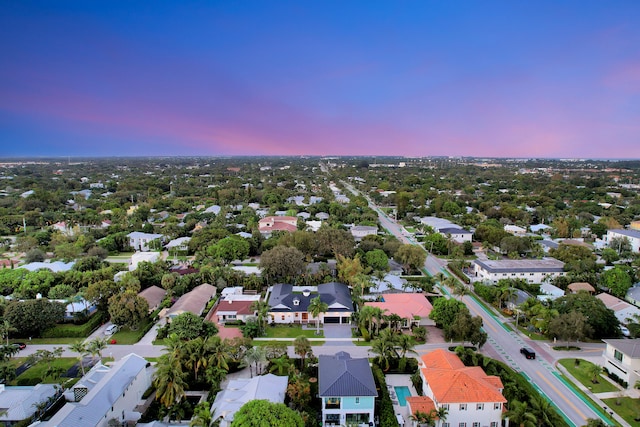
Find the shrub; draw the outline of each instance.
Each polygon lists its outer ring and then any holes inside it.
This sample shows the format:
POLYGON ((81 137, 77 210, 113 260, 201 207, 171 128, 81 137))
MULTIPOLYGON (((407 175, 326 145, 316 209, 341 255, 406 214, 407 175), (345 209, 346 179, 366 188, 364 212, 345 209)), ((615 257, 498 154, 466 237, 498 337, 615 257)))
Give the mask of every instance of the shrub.
POLYGON ((378 403, 376 406, 378 409, 380 423, 380 427, 396 427, 398 425, 393 406, 389 395, 385 378, 382 370, 378 365, 374 364, 372 366, 372 371, 378 390, 378 403))
POLYGON ((86 338, 96 329, 100 326, 103 321, 103 316, 101 312, 97 312, 91 316, 87 322, 81 325, 67 324, 61 324, 47 330, 42 333, 42 337, 47 338, 86 338))

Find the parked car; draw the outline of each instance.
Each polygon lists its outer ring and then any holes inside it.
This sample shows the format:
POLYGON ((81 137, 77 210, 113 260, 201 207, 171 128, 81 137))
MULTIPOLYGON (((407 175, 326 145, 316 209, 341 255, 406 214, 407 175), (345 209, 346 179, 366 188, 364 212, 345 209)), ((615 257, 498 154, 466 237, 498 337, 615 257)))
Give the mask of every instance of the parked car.
POLYGON ((19 350, 25 349, 26 348, 26 344, 21 342, 18 342, 10 344, 19 350))
POLYGON ((630 332, 628 328, 624 326, 620 326, 620 328, 622 335, 626 337, 630 337, 630 332))
POLYGON ((520 353, 524 355, 527 359, 535 359, 536 357, 535 351, 530 348, 526 347, 522 347, 520 350, 520 353))
POLYGON ((110 325, 105 329, 104 334, 108 336, 115 334, 118 330, 119 329, 117 325, 113 324, 111 325, 110 325))

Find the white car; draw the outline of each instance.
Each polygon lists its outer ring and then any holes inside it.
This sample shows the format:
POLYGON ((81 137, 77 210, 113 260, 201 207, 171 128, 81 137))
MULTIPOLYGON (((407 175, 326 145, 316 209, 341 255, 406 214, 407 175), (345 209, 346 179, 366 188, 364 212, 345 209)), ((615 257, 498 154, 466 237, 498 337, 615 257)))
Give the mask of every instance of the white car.
POLYGON ((115 334, 118 330, 118 326, 114 324, 113 324, 111 325, 110 325, 105 329, 104 334, 108 336, 115 334))
POLYGON ((620 329, 622 333, 625 337, 630 337, 630 332, 627 327, 623 326, 620 326, 620 329))

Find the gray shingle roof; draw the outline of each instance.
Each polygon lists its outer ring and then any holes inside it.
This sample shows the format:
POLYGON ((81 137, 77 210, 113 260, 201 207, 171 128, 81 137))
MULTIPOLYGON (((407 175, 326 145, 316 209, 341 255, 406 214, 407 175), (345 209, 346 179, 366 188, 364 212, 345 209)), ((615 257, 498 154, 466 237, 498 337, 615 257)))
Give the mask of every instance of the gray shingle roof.
POLYGON ((318 285, 317 292, 313 292, 309 291, 308 293, 293 292, 293 286, 290 284, 276 284, 272 288, 268 303, 271 311, 278 312, 284 312, 295 311, 302 312, 307 311, 309 305, 312 299, 320 296, 321 301, 326 303, 329 307, 328 312, 349 312, 353 311, 353 305, 349 288, 344 284, 336 282, 331 282, 318 285), (297 304, 293 303, 297 300, 297 304))
POLYGON ((364 358, 354 359, 347 352, 338 352, 334 356, 322 355, 319 356, 319 396, 326 397, 340 396, 344 397, 351 396, 378 396, 376 386, 368 359, 364 358))

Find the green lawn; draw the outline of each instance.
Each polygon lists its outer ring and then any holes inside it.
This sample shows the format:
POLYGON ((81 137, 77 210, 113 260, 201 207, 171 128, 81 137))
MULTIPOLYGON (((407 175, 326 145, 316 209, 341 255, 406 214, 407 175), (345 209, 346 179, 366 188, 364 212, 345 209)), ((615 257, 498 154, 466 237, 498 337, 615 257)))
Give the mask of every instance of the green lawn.
MULTIPOLYGON (((257 341, 259 340, 253 340, 252 343, 253 346, 260 346, 275 345, 282 344, 283 342, 287 344, 288 345, 292 345, 292 342, 282 341, 271 341, 263 340, 257 341)), ((320 340, 316 341, 310 341, 310 345, 313 346, 320 346, 324 344, 326 342, 323 340, 320 340)))
POLYGON ((126 327, 121 327, 118 332, 108 337, 107 338, 109 343, 113 339, 115 339, 117 344, 129 345, 137 343, 141 337, 140 336, 141 330, 146 329, 152 319, 146 318, 139 326, 137 330, 133 331, 126 327))
POLYGON ((24 340, 15 340, 15 342, 23 342, 28 345, 26 346, 39 344, 42 345, 47 345, 45 344, 54 345, 58 344, 61 345, 68 344, 72 344, 78 341, 84 340, 84 338, 80 338, 76 337, 75 338, 67 337, 63 338, 59 337, 57 338, 35 338, 24 340))
POLYGON ((299 325, 295 325, 291 326, 270 326, 266 328, 266 332, 264 337, 269 338, 289 338, 294 339, 300 336, 304 336, 308 338, 323 338, 324 336, 322 329, 320 329, 320 335, 316 335, 316 329, 304 329, 299 325))
POLYGON ((548 339, 543 335, 535 332, 531 332, 524 327, 523 327, 519 325, 518 328, 519 331, 529 337, 530 339, 534 340, 543 341, 548 339))
POLYGON ((615 412, 631 425, 637 426, 640 419, 640 399, 633 399, 629 397, 623 397, 621 398, 616 398, 603 399, 609 408, 615 412), (619 399, 621 405, 617 405, 618 399, 619 399))
MULTIPOLYGON (((40 362, 23 372, 23 373, 10 383, 11 385, 24 384, 36 384, 40 382, 49 384, 58 383, 60 380, 54 380, 50 377, 44 379, 44 374, 48 367, 47 363, 40 362)), ((55 359, 52 363, 52 366, 63 368, 65 372, 78 362, 78 358, 68 358, 63 357, 55 359)))
POLYGON ((593 363, 579 358, 580 363, 576 368, 575 363, 575 359, 570 359, 561 359, 559 362, 570 374, 593 392, 595 393, 619 391, 618 388, 600 375, 598 378, 598 383, 592 383, 591 376, 588 372, 593 363))

